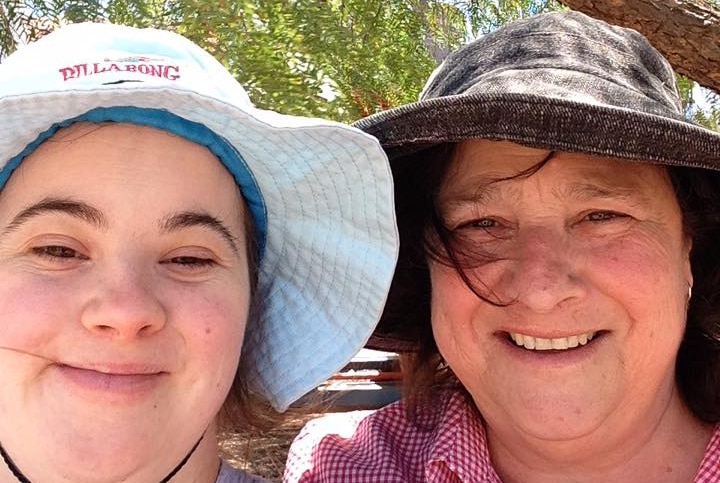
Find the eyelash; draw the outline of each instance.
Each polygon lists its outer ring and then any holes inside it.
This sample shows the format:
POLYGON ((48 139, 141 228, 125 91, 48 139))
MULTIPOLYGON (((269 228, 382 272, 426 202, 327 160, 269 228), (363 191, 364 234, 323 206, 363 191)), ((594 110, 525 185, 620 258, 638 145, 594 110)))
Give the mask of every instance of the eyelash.
POLYGON ((470 223, 469 226, 476 228, 480 228, 487 229, 497 226, 497 222, 494 220, 486 218, 476 220, 470 223))
MULTIPOLYGON (((627 217, 628 215, 622 213, 611 211, 594 211, 584 216, 582 220, 594 223, 604 223, 627 217)), ((490 230, 498 227, 499 223, 495 220, 491 218, 481 218, 462 223, 453 229, 455 230, 464 229, 479 229, 490 230)))
POLYGON ((480 229, 487 230, 492 229, 498 226, 498 222, 490 218, 481 218, 461 223, 451 230, 476 229, 480 229))
MULTIPOLYGON (((86 260, 89 258, 80 254, 78 251, 68 247, 60 245, 49 245, 47 246, 32 247, 31 252, 38 257, 61 263, 75 259, 82 260, 86 260)), ((199 269, 209 267, 216 265, 215 260, 208 258, 204 258, 189 256, 176 256, 160 262, 162 264, 174 264, 184 268, 193 269, 199 269)))
POLYGON ((186 269, 193 270, 197 270, 214 266, 218 263, 214 260, 209 258, 204 258, 189 256, 177 256, 159 262, 164 265, 173 264, 186 269))
POLYGON ((610 211, 597 211, 588 214, 585 218, 589 221, 601 223, 611 221, 619 218, 623 218, 627 216, 621 213, 610 211))
POLYGON ((60 245, 50 245, 46 246, 33 247, 31 250, 33 254, 42 258, 58 261, 67 261, 73 259, 87 260, 86 256, 82 255, 77 251, 68 247, 60 245))

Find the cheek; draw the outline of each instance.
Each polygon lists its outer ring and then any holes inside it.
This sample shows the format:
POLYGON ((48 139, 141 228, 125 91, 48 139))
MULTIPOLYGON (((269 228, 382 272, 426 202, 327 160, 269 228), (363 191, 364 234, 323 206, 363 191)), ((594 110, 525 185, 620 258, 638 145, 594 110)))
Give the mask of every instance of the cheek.
POLYGON ((483 351, 478 351, 478 346, 483 345, 484 338, 482 332, 483 327, 477 323, 484 318, 480 312, 485 305, 466 285, 454 269, 438 264, 431 264, 430 272, 432 288, 431 293, 431 319, 434 338, 442 355, 456 372, 461 372, 461 365, 469 364, 475 367, 480 363, 477 359, 482 357, 483 351))
POLYGON ((688 279, 687 268, 687 259, 680 247, 667 247, 659 243, 622 242, 610 245, 605 249, 589 252, 586 272, 593 277, 598 288, 634 306, 643 305, 645 310, 651 310, 655 307, 680 306, 684 308, 684 298, 687 292, 688 279))
POLYGON ((436 262, 430 262, 431 296, 431 302, 432 318, 441 317, 445 317, 453 319, 459 315, 471 310, 477 305, 479 299, 467 286, 455 269, 448 267, 436 262))
POLYGON ((0 347, 14 349, 34 353, 39 350, 57 334, 61 332, 66 327, 66 321, 77 320, 78 314, 73 312, 72 298, 68 289, 56 281, 39 281, 31 277, 10 277, 4 279, 0 285, 0 307, 2 311, 0 327, 0 347))
POLYGON ((596 254, 588 260, 588 273, 594 288, 610 299, 629 320, 627 328, 628 342, 631 346, 643 346, 637 352, 637 356, 648 361, 674 356, 685 331, 687 293, 689 280, 686 263, 682 249, 670 249, 658 243, 631 244, 626 242, 622 247, 611 248, 604 253, 596 254))
POLYGON ((460 314, 464 311, 465 304, 463 300, 460 284, 462 283, 454 270, 436 263, 430 263, 431 291, 431 319, 433 335, 439 347, 443 352, 443 347, 452 342, 452 333, 455 322, 462 319, 460 314))
POLYGON ((248 316, 249 296, 239 291, 226 290, 222 289, 199 292, 189 290, 186 294, 179 294, 175 302, 174 318, 177 322, 176 328, 180 331, 188 350, 189 363, 198 368, 199 374, 216 374, 215 384, 227 385, 227 380, 234 378, 241 351, 248 316))

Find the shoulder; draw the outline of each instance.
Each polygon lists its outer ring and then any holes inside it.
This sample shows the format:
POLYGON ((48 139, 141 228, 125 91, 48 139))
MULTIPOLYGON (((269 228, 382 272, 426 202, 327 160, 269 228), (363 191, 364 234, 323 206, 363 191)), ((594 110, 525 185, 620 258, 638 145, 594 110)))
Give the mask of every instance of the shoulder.
POLYGON ((220 471, 216 483, 267 483, 267 481, 259 477, 251 475, 245 472, 232 467, 224 461, 222 461, 220 471))
MULTIPOLYGON (((451 439, 455 439, 455 429, 444 424, 450 414, 463 410, 461 399, 452 398, 434 407, 435 422, 426 425, 408 420, 403 401, 395 403, 376 411, 332 414, 310 421, 300 433, 291 446, 284 477, 286 483, 373 481, 394 482, 422 481, 429 461, 435 458, 451 439)), ((458 422, 457 418, 452 417, 454 423, 458 422)))
POLYGON ((705 454, 695 479, 696 482, 720 481, 720 423, 715 426, 715 430, 706 448, 705 454))
POLYGON ((359 411, 329 414, 308 422, 292 443, 289 453, 284 478, 284 482, 348 481, 351 476, 363 475, 377 481, 399 481, 380 473, 381 468, 390 471, 402 461, 402 456, 397 447, 404 444, 403 436, 412 426, 405 416, 403 402, 398 402, 376 411, 359 411))

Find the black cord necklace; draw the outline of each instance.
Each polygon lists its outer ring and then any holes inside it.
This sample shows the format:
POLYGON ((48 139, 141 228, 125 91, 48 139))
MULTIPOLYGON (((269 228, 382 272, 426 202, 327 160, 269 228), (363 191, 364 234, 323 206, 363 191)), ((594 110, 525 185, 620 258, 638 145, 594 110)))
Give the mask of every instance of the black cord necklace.
MULTIPOLYGON (((32 483, 20 470, 4 449, 1 443, 0 446, 0 455, 8 468, 18 481, 20 483, 32 483)), ((184 458, 166 477, 162 479, 159 483, 168 483, 185 465, 195 451, 204 437, 204 433, 184 458)))
POLYGON ((6 452, 3 446, 0 443, 0 455, 9 469, 16 478, 20 483, 31 483, 29 479, 25 477, 6 452))

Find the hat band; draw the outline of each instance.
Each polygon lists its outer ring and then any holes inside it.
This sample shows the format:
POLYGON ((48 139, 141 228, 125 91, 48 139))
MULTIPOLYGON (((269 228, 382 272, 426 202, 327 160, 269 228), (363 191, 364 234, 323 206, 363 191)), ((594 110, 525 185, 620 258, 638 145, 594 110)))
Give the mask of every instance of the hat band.
POLYGON ((60 129, 77 122, 101 123, 106 122, 122 122, 159 129, 186 139, 209 149, 233 176, 246 202, 256 228, 259 260, 263 258, 267 232, 267 209, 255 178, 239 152, 227 141, 202 124, 188 120, 165 110, 124 106, 104 108, 96 108, 76 117, 54 124, 26 146, 22 152, 10 159, 0 172, 0 190, 23 160, 60 129))

